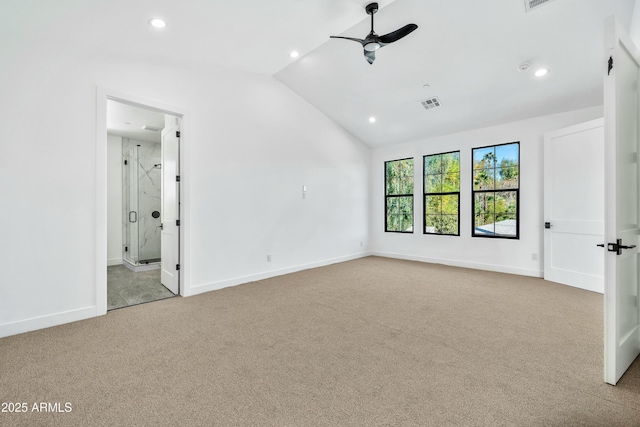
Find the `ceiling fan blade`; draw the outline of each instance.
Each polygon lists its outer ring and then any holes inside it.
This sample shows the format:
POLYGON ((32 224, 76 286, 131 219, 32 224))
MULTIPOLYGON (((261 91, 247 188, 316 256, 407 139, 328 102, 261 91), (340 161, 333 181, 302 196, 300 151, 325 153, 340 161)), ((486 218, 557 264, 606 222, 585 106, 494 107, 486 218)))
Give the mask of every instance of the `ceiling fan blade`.
POLYGON ((364 50, 364 55, 369 64, 373 64, 373 63, 375 60, 375 51, 370 51, 364 50))
POLYGON ((387 34, 379 37, 380 42, 383 44, 387 44, 392 43, 406 36, 418 28, 417 24, 409 24, 397 30, 387 34))
POLYGON ((330 38, 333 38, 351 40, 357 42, 363 45, 364 47, 365 41, 361 39, 347 37, 337 36, 330 36, 330 38))

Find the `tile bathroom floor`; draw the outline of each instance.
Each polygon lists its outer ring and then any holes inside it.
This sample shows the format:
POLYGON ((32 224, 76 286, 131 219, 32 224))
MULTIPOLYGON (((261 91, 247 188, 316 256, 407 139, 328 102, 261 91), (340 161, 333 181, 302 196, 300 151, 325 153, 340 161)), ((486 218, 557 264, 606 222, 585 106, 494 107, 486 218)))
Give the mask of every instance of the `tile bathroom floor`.
POLYGON ((107 309, 111 310, 172 297, 176 296, 160 283, 160 269, 135 273, 121 265, 113 266, 107 267, 107 301, 108 305, 107 309))

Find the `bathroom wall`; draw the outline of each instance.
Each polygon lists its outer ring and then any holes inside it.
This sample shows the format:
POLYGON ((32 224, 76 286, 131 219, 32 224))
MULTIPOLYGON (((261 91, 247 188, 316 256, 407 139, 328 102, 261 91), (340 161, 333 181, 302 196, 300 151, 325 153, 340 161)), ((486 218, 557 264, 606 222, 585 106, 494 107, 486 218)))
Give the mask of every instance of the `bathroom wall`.
MULTIPOLYGON (((135 146, 138 146, 138 227, 139 261, 161 259, 160 230, 160 217, 154 219, 151 213, 155 211, 160 212, 161 206, 161 169, 154 166, 161 163, 161 144, 144 141, 123 138, 123 153, 135 146)), ((128 216, 124 215, 122 220, 127 222, 128 216)), ((123 221, 123 227, 127 225, 123 221)))

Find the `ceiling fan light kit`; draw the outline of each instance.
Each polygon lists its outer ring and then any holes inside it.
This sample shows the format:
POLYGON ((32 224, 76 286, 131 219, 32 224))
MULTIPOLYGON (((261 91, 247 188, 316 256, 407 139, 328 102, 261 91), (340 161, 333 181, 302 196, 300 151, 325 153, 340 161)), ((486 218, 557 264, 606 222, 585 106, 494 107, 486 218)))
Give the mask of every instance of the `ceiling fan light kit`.
POLYGON ((406 36, 419 27, 415 24, 409 24, 397 30, 382 36, 375 33, 374 28, 374 15, 378 10, 378 3, 370 3, 365 8, 366 13, 371 16, 371 30, 365 39, 361 39, 338 36, 330 36, 330 38, 337 38, 355 41, 359 43, 363 46, 365 59, 372 65, 375 60, 375 51, 406 36))

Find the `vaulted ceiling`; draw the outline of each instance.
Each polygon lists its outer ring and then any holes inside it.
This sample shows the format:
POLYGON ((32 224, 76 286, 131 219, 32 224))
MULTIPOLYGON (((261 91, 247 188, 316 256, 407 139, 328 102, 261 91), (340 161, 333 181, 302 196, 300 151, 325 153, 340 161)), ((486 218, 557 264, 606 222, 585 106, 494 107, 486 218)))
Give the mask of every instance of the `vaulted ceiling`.
POLYGON ((623 28, 629 30, 635 0, 553 0, 527 13, 523 0, 455 0, 411 0, 379 1, 380 9, 375 18, 376 33, 385 34, 411 22, 420 27, 405 38, 378 51, 373 66, 365 61, 360 44, 328 38, 331 34, 362 38, 370 31, 370 21, 364 10, 367 0, 285 0, 255 1, 192 0, 178 3, 172 0, 113 0, 107 1, 59 0, 47 2, 39 0, 0 0, 0 38, 18 46, 41 40, 62 45, 79 55, 88 54, 116 55, 134 60, 173 61, 198 66, 214 66, 272 75, 372 148, 552 113, 602 104, 602 83, 604 72, 603 22, 609 15, 616 15, 623 28), (149 28, 146 20, 155 16, 166 18, 168 25, 162 32, 149 28), (442 106, 426 111, 420 101, 437 96, 442 106), (545 78, 535 78, 532 72, 540 66, 551 69, 545 78), (302 54, 295 60, 288 56, 293 49, 302 54), (531 65, 528 71, 517 70, 523 62, 531 65))

